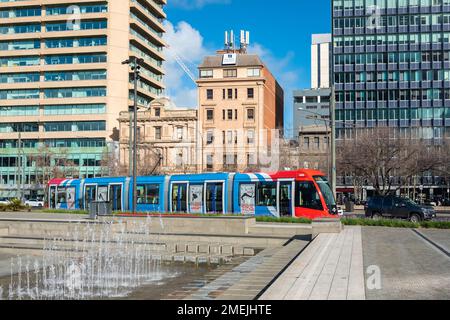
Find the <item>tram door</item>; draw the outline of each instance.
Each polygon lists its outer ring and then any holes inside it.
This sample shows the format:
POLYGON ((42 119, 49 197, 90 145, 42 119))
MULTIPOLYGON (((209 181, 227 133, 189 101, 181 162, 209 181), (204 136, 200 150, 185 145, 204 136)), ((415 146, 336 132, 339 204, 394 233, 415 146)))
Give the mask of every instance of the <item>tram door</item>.
POLYGON ((208 183, 206 189, 206 213, 209 214, 222 214, 223 212, 224 205, 223 204, 223 183, 208 183))
POLYGON ((122 211, 122 185, 110 185, 109 188, 109 201, 111 202, 113 211, 122 211))
POLYGON ((84 208, 88 211, 90 207, 90 203, 93 202, 97 201, 97 186, 95 185, 87 185, 85 188, 85 194, 84 201, 85 199, 85 204, 84 208))
POLYGON ((293 215, 293 201, 292 197, 293 191, 293 182, 289 181, 285 181, 287 182, 280 182, 279 195, 279 204, 280 216, 283 217, 292 217, 293 215))
POLYGON ((184 184, 173 184, 172 189, 172 212, 181 213, 187 213, 187 184, 182 183, 184 184))
POLYGON ((52 209, 56 209, 56 186, 50 186, 49 195, 49 208, 52 209))

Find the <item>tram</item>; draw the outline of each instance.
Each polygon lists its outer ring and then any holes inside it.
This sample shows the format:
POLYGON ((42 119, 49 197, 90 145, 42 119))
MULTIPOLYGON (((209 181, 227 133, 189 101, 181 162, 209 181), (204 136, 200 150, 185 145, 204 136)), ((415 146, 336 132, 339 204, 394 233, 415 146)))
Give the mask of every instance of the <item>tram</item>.
MULTIPOLYGON (((137 214, 146 214, 173 213, 180 214, 227 214, 284 217, 302 217, 312 219, 327 217, 337 217, 337 208, 335 198, 324 174, 319 171, 306 169, 294 171, 281 171, 273 174, 261 173, 210 173, 187 175, 137 177, 137 214)), ((114 212, 128 213, 132 210, 133 179, 129 177, 103 178, 85 179, 55 179, 50 181, 48 185, 48 207, 56 209, 77 210, 87 210, 92 201, 110 202, 114 212)))

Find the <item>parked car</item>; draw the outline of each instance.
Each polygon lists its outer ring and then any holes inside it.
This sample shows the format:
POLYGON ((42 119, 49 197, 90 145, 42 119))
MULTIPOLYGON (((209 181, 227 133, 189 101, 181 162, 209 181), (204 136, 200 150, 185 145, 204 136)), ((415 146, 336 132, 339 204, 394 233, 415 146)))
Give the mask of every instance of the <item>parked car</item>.
POLYGON ((5 198, 0 198, 0 204, 2 204, 6 205, 10 203, 9 199, 5 198))
POLYGON ((386 218, 407 219, 415 223, 425 220, 430 220, 436 217, 436 213, 433 207, 429 206, 422 206, 409 199, 395 196, 376 196, 369 199, 369 200, 365 207, 365 214, 367 218, 379 219, 386 218))
POLYGON ((35 208, 40 208, 44 207, 44 202, 40 200, 32 199, 25 201, 25 205, 35 208))

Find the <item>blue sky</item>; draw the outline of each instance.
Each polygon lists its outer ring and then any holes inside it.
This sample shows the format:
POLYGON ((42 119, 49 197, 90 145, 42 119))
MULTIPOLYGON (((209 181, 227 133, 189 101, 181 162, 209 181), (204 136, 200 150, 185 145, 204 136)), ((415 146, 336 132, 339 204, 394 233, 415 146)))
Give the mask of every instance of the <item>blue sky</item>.
POLYGON ((195 86, 189 78, 174 61, 172 51, 182 58, 196 76, 196 67, 203 55, 210 54, 223 47, 224 37, 224 31, 233 29, 236 33, 242 29, 249 30, 251 34, 251 51, 260 54, 285 90, 286 127, 290 130, 292 114, 292 90, 310 87, 310 53, 311 35, 315 33, 330 33, 330 0, 291 0, 279 1, 257 0, 169 0, 165 10, 168 16, 166 41, 171 45, 168 50, 167 75, 166 84, 168 88, 167 94, 173 98, 178 106, 194 107, 196 103, 195 86))

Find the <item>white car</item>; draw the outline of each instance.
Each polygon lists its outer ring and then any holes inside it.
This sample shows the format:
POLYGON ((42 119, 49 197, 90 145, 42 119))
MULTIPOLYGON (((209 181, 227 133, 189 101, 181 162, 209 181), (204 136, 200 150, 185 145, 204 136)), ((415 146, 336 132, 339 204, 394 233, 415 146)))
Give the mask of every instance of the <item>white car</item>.
POLYGON ((7 198, 0 198, 0 204, 8 205, 10 202, 7 198))
POLYGON ((25 200, 25 204, 26 206, 35 207, 41 208, 44 207, 44 202, 39 200, 31 199, 26 201, 25 200))

